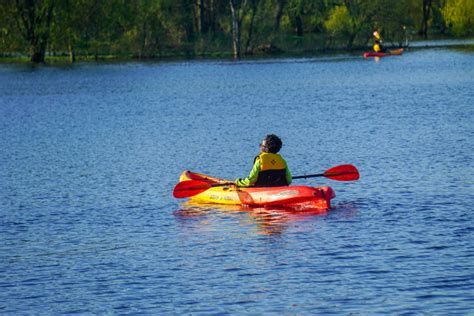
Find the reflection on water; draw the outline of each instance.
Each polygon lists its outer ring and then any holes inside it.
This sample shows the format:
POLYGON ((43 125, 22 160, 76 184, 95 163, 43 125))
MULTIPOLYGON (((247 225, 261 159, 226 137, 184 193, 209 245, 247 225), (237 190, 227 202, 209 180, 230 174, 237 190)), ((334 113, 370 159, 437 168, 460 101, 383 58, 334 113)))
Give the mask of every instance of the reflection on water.
POLYGON ((280 207, 253 207, 234 205, 202 204, 189 201, 182 203, 183 208, 174 212, 178 221, 191 221, 197 225, 205 225, 210 223, 205 220, 216 212, 230 213, 236 216, 245 217, 249 218, 248 223, 255 226, 259 234, 271 235, 284 233, 289 227, 300 221, 307 221, 317 216, 325 215, 332 210, 317 209, 313 209, 298 211, 291 209, 280 207))

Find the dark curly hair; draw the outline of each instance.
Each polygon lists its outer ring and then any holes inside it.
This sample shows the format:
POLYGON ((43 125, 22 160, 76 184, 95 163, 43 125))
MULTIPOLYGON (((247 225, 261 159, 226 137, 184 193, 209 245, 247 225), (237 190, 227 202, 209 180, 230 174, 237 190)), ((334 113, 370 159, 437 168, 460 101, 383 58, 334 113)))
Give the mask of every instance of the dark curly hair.
POLYGON ((271 153, 278 153, 282 146, 282 142, 280 138, 277 136, 273 134, 268 134, 264 139, 266 142, 268 150, 271 153))

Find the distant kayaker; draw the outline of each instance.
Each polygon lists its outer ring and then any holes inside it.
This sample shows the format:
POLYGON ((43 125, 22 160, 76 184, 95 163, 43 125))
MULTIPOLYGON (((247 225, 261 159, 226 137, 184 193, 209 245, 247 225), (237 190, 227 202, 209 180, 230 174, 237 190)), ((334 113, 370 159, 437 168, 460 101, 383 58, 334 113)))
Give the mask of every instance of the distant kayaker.
POLYGON ((373 34, 374 39, 375 43, 373 47, 374 51, 377 52, 386 52, 386 48, 383 45, 383 40, 378 32, 379 31, 374 31, 373 34))
POLYGON ((244 179, 236 179, 234 183, 238 186, 253 186, 264 187, 285 186, 291 184, 292 177, 286 162, 280 154, 278 153, 282 146, 282 142, 280 138, 274 134, 270 134, 263 139, 260 145, 260 154, 255 157, 253 167, 248 177, 244 179))

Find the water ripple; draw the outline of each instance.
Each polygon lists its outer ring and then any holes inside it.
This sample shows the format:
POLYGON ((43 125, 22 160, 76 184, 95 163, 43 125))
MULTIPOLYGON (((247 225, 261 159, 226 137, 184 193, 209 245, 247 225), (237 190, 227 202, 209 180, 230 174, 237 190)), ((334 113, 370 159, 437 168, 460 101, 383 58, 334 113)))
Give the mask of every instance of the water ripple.
POLYGON ((474 313, 473 191, 472 169, 474 82, 472 54, 449 49, 407 51, 403 56, 375 61, 347 55, 334 57, 242 62, 200 61, 165 63, 129 63, 75 64, 69 68, 49 67, 27 69, 17 65, 0 65, 0 264, 0 313, 7 315, 28 314, 283 314, 416 314, 445 315, 474 313), (179 203, 170 196, 181 171, 189 169, 232 179, 247 174, 263 134, 276 133, 284 139, 283 153, 295 175, 317 173, 337 164, 354 163, 362 172, 359 182, 340 182, 318 177, 297 183, 311 185, 331 185, 337 193, 331 211, 294 213, 276 209, 257 209, 179 203))

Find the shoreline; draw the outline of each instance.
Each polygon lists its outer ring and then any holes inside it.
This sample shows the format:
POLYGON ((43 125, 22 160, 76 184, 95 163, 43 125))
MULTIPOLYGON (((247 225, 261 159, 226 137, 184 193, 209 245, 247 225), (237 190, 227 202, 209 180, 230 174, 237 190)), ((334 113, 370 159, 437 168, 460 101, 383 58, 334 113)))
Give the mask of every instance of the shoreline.
MULTIPOLYGON (((160 62, 173 61, 196 60, 227 60, 234 61, 233 55, 231 51, 227 51, 203 53, 191 53, 183 51, 174 53, 170 52, 151 57, 141 57, 131 54, 87 55, 76 55, 73 62, 68 54, 46 54, 46 65, 83 63, 96 62, 160 62)), ((280 50, 273 52, 266 52, 244 55, 239 60, 241 61, 280 58, 304 58, 342 55, 362 55, 364 52, 373 50, 371 46, 359 47, 350 50, 338 48, 332 49, 298 50, 292 50, 286 51, 280 50)), ((406 49, 413 49, 452 48, 464 49, 474 52, 474 39, 433 39, 435 40, 417 41, 409 42, 408 45, 385 45, 389 49, 394 49, 402 47, 406 49)), ((24 55, 20 53, 0 54, 0 64, 33 64, 30 59, 30 55, 24 55)))

